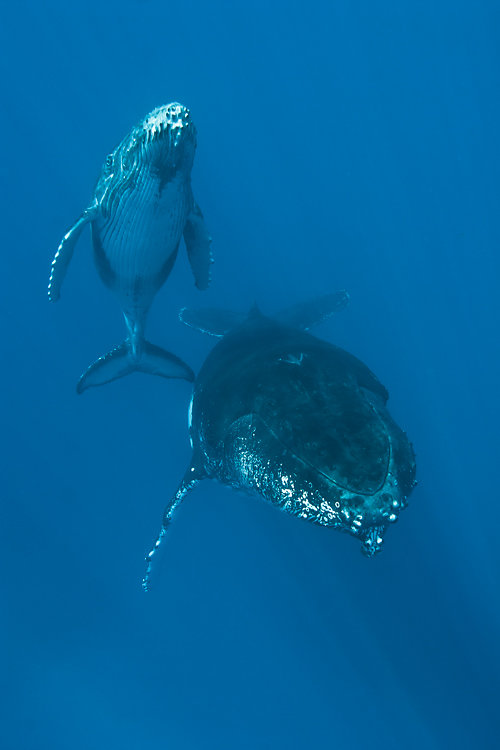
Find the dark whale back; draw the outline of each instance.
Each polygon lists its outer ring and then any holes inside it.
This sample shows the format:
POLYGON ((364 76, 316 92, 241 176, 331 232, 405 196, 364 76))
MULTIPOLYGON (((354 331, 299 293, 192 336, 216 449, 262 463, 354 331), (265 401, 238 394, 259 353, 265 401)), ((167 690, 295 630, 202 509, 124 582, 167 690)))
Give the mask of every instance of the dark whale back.
POLYGON ((297 460, 310 466, 338 485, 354 492, 370 494, 380 489, 386 477, 389 460, 390 446, 385 426, 373 404, 385 405, 387 392, 370 370, 360 361, 343 350, 308 334, 279 324, 259 315, 254 315, 245 323, 224 337, 208 357, 196 381, 191 428, 193 442, 215 465, 223 461, 224 443, 231 426, 241 417, 251 414, 258 416, 267 429, 297 460))

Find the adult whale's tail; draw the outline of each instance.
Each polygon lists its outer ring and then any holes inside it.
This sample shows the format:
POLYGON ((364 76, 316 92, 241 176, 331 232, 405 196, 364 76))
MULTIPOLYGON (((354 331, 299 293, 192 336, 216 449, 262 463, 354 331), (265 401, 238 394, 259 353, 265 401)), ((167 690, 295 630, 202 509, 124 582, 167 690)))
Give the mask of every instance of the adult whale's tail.
POLYGON ((150 343, 144 339, 139 342, 133 342, 129 338, 91 364, 79 379, 76 389, 79 394, 90 387, 103 385, 133 372, 142 372, 160 376, 166 378, 176 378, 194 381, 194 374, 191 368, 182 360, 173 354, 161 348, 150 343))
POLYGON ((143 336, 145 314, 137 317, 124 313, 128 334, 127 338, 119 345, 98 359, 86 369, 77 383, 77 392, 81 393, 89 387, 102 385, 134 372, 143 372, 167 378, 183 379, 193 382, 195 378, 193 371, 185 362, 173 354, 147 341, 143 336))

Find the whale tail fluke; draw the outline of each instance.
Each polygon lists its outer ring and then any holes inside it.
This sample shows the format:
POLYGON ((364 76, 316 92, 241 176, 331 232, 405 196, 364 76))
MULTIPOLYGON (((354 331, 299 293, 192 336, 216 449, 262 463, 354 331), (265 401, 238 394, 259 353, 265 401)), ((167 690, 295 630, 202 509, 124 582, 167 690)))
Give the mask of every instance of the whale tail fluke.
POLYGON ((133 372, 143 372, 167 378, 183 379, 194 382, 194 374, 191 368, 182 360, 173 354, 155 345, 143 340, 140 347, 132 346, 129 339, 126 340, 91 364, 79 379, 76 389, 79 394, 91 387, 103 385, 133 372))

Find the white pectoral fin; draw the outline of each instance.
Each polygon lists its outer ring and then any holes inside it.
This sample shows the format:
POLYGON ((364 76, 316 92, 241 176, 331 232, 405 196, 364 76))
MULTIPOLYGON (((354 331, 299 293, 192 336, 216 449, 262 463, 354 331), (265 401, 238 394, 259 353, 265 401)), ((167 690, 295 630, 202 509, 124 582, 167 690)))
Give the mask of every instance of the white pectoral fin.
POLYGON ((65 277, 67 269, 72 258, 75 246, 86 224, 93 220, 95 213, 95 209, 91 208, 86 210, 70 229, 64 236, 57 250, 51 265, 51 269, 48 289, 49 301, 55 301, 59 300, 61 287, 65 277))
POLYGON ((164 538, 170 525, 176 509, 183 499, 206 475, 201 463, 200 464, 193 455, 192 462, 175 494, 169 501, 165 507, 161 529, 153 547, 146 558, 147 567, 142 583, 143 591, 148 592, 151 587, 151 581, 152 575, 159 565, 165 545, 164 538))
POLYGON ((208 232, 205 225, 202 213, 198 205, 195 203, 192 210, 187 219, 184 229, 184 238, 186 245, 189 262, 195 279, 195 283, 198 289, 203 290, 209 286, 210 280, 210 268, 213 260, 210 248, 211 242, 211 237, 208 232))

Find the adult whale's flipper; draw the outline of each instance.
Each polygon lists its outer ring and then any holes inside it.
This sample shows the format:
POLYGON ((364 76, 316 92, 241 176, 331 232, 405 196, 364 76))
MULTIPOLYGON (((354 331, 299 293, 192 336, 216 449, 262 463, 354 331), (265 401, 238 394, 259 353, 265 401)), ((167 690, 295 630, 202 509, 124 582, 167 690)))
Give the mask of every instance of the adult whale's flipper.
POLYGON ((197 204, 193 202, 193 208, 186 220, 183 234, 186 246, 189 261, 195 280, 195 284, 198 289, 203 290, 208 288, 210 281, 210 269, 213 259, 210 248, 212 239, 206 228, 201 210, 197 204))
POLYGON ((150 591, 152 574, 160 562, 164 546, 162 543, 169 527, 176 509, 186 495, 201 481, 207 476, 201 465, 198 465, 194 456, 191 464, 184 476, 176 492, 170 499, 164 510, 161 529, 153 547, 146 557, 146 571, 142 581, 142 587, 145 592, 150 591))
MULTIPOLYGON (((286 309, 272 316, 277 321, 283 324, 306 331, 327 319, 335 313, 345 308, 349 301, 349 294, 343 290, 314 298, 286 309)), ((219 338, 224 336, 231 330, 245 321, 248 315, 237 312, 213 308, 197 309, 183 308, 179 313, 179 319, 186 325, 202 332, 219 338)))
POLYGON ((77 242, 85 226, 92 221, 96 212, 96 207, 92 207, 85 210, 84 212, 71 228, 64 236, 57 250, 51 265, 51 269, 48 290, 49 300, 54 302, 59 299, 61 287, 63 282, 77 242))

